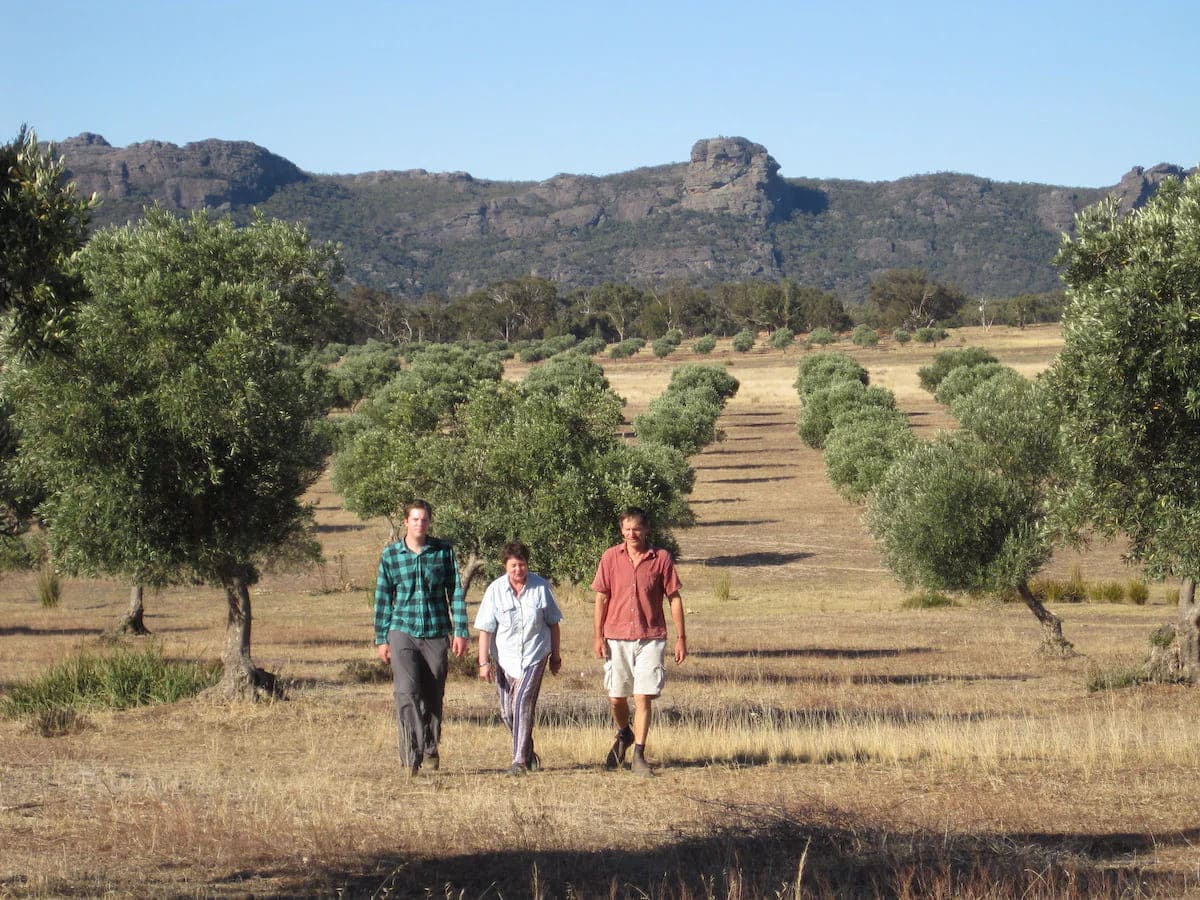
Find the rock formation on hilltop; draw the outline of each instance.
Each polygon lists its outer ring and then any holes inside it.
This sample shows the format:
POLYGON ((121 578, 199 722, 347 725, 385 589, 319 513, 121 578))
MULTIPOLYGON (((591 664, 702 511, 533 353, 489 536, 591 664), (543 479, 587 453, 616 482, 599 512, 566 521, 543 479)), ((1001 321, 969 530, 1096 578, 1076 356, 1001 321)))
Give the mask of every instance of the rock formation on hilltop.
POLYGON ((56 152, 66 157, 69 175, 84 194, 97 193, 110 200, 140 201, 144 204, 157 203, 173 210, 192 210, 205 207, 226 210, 263 202, 284 186, 305 180, 309 177, 292 163, 250 142, 207 140, 179 146, 158 141, 149 141, 115 149, 101 136, 86 132, 56 145, 56 152))
POLYGON ((270 216, 304 222, 315 238, 341 242, 351 281, 414 295, 430 292, 463 293, 503 278, 534 274, 557 281, 566 290, 612 280, 647 285, 793 279, 804 285, 838 292, 849 302, 865 298, 868 281, 891 268, 920 268, 971 293, 997 297, 1060 287, 1051 259, 1077 211, 1111 193, 1128 209, 1142 205, 1165 177, 1188 174, 1175 165, 1135 168, 1112 189, 1004 183, 969 175, 942 172, 879 183, 779 177, 780 166, 764 147, 739 136, 697 140, 688 160, 600 177, 564 174, 539 182, 495 182, 460 172, 384 171, 350 175, 311 175, 253 143, 209 140, 178 146, 153 140, 116 149, 98 135, 85 133, 57 145, 80 189, 104 199, 92 218, 97 226, 134 219, 152 202, 180 212, 206 207, 229 211, 238 221, 247 219, 253 206, 270 216))
POLYGON ((724 213, 766 220, 789 213, 787 198, 790 192, 786 183, 778 177, 779 165, 763 146, 740 137, 719 137, 697 141, 693 146, 689 164, 684 174, 682 206, 686 209, 719 214, 724 213))

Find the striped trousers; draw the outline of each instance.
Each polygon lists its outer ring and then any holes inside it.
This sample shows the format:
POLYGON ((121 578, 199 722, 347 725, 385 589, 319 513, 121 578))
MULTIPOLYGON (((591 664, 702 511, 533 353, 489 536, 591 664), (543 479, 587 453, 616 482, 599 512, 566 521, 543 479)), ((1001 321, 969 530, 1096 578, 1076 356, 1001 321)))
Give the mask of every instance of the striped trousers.
POLYGON ((528 766, 532 760, 533 746, 532 732, 536 714, 536 706, 548 660, 548 655, 535 663, 523 672, 515 675, 507 673, 500 667, 496 667, 496 683, 498 688, 501 718, 512 734, 513 752, 513 763, 528 766))

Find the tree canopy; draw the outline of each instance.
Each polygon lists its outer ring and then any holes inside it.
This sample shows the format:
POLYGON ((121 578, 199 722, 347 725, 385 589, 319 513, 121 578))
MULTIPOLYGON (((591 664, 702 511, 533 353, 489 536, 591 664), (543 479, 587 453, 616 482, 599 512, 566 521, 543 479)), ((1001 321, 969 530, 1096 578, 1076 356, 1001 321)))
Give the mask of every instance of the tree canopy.
POLYGON ((38 511, 49 524, 54 559, 67 572, 122 574, 147 585, 193 580, 224 586, 230 606, 224 677, 229 692, 251 688, 260 674, 249 662, 249 588, 263 564, 289 556, 315 557, 319 550, 311 535, 311 513, 300 497, 320 473, 329 447, 320 424, 325 411, 320 387, 300 363, 299 352, 324 326, 335 307, 338 264, 333 247, 313 245, 301 227, 259 219, 244 229, 199 212, 186 220, 152 209, 138 225, 101 230, 76 256, 73 267, 88 292, 58 353, 41 355, 5 369, 3 388, 12 396, 21 437, 20 467, 48 492, 38 511))
POLYGON ((1122 217, 1115 202, 1105 202, 1078 215, 1074 237, 1065 237, 1057 260, 1069 289, 1063 321, 1064 347, 1050 374, 1062 410, 1065 457, 1069 478, 1062 508, 1068 521, 1108 535, 1123 534, 1130 540, 1130 554, 1156 576, 1173 575, 1184 579, 1179 622, 1181 664, 1193 681, 1200 676, 1200 606, 1194 602, 1194 585, 1200 574, 1200 544, 1195 540, 1200 521, 1200 397, 1200 177, 1193 175, 1182 182, 1166 180, 1147 205, 1122 217))

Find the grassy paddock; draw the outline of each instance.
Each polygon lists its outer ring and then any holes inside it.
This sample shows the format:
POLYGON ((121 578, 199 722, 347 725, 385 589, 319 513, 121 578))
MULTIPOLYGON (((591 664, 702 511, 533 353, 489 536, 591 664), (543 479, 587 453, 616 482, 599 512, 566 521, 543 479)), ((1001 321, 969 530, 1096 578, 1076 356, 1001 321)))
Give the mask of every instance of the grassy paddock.
MULTIPOLYGON (((697 526, 679 537, 692 657, 670 671, 647 751, 659 774, 649 782, 598 768, 612 736, 591 643, 591 594, 585 587, 562 587, 564 670, 544 684, 535 739, 547 770, 523 779, 507 778, 508 738, 497 720, 494 689, 456 668, 448 685, 442 771, 409 780, 399 772, 389 683, 377 677, 366 596, 387 524, 357 521, 323 482, 311 493, 328 564, 324 571, 268 576, 253 590, 255 662, 286 679, 289 701, 225 706, 201 697, 119 711, 88 706, 86 728, 65 727, 49 738, 19 720, 0 720, 0 896, 227 896, 731 898, 848 896, 1016 898, 1200 896, 1200 838, 1193 807, 1200 714, 1197 692, 1169 684, 1091 691, 1092 673, 1137 668, 1154 628, 1174 615, 1168 586, 1152 586, 1144 603, 1050 602, 1082 656, 1058 662, 1038 657, 1039 626, 1022 606, 985 598, 910 610, 860 526, 859 512, 828 485, 820 456, 795 434, 795 368, 803 348, 733 353, 726 338, 703 358, 684 345, 662 360, 647 352, 602 363, 632 417, 667 383, 672 367, 699 359, 729 366, 743 386, 719 422, 728 438, 695 457, 697 526)), ((129 587, 117 580, 63 581, 57 608, 40 606, 33 574, 0 581, 0 689, 5 697, 80 653, 104 655, 102 637, 126 608, 129 587)), ((1045 366, 1058 343, 1056 328, 956 332, 941 345, 841 345, 894 391, 922 437, 950 423, 945 411, 916 386, 916 370, 945 346, 986 345, 1005 363, 1031 373, 1045 366)), ((225 603, 218 589, 185 587, 148 596, 145 618, 165 658, 207 664, 221 654, 225 603)), ((1120 546, 1056 556, 1045 577, 1126 584, 1137 576, 1120 561, 1120 546)))

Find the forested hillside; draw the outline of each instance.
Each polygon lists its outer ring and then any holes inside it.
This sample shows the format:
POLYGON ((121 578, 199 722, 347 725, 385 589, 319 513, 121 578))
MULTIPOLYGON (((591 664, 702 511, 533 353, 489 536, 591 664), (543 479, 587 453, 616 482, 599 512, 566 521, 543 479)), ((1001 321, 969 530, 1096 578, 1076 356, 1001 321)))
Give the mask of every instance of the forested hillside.
POLYGON ((995 182, 971 175, 939 173, 877 183, 780 177, 780 166, 762 146, 739 137, 697 140, 688 160, 600 177, 562 174, 542 182, 489 182, 461 172, 392 171, 350 175, 314 175, 252 143, 209 140, 180 147, 155 140, 116 149, 98 135, 84 134, 57 145, 82 192, 98 192, 105 201, 93 217, 96 225, 127 221, 152 202, 180 211, 204 207, 227 210, 244 222, 255 206, 269 216, 305 222, 314 237, 342 243, 351 282, 413 297, 433 291, 456 296, 503 278, 536 275, 568 288, 627 281, 645 287, 681 282, 704 286, 730 281, 792 279, 805 286, 836 292, 851 304, 865 299, 869 280, 892 268, 920 268, 976 297, 1000 297, 1057 289, 1060 280, 1050 260, 1077 211, 1114 192, 1128 208, 1144 203, 1164 176, 1183 174, 1177 165, 1134 169, 1110 189, 995 182))

